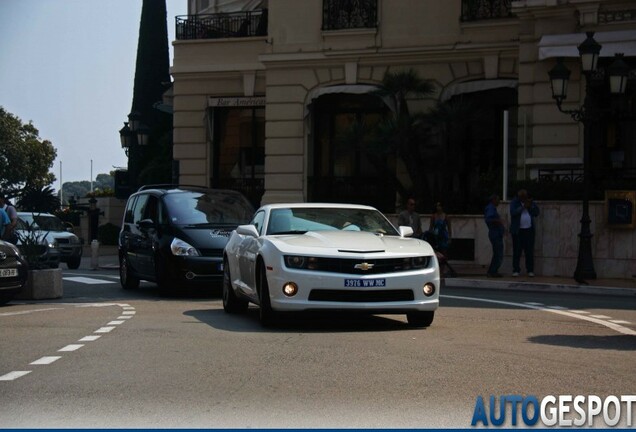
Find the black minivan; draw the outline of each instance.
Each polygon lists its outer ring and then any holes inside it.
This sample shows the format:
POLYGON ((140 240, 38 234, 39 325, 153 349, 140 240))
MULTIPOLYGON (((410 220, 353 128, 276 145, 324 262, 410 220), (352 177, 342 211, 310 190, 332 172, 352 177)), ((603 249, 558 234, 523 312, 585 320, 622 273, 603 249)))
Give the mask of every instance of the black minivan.
POLYGON ((239 225, 248 223, 254 212, 253 206, 243 195, 236 191, 212 189, 193 186, 151 185, 143 186, 127 200, 119 241, 120 282, 124 289, 138 288, 140 280, 154 281, 164 291, 178 290, 182 285, 200 285, 209 286, 215 282, 221 282, 223 275, 223 250, 233 230, 239 225))

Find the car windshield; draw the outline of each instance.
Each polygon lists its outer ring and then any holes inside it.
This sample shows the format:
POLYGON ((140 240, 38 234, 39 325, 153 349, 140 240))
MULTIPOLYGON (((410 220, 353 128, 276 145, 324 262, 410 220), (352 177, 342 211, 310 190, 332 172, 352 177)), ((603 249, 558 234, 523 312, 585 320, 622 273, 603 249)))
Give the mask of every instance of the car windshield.
POLYGON ((248 223, 254 211, 250 203, 241 194, 229 191, 209 191, 205 192, 193 191, 181 191, 167 194, 164 199, 171 223, 178 225, 238 225, 248 223))
POLYGON ((34 213, 35 214, 20 215, 18 222, 18 229, 26 230, 30 229, 48 231, 65 231, 66 229, 62 221, 54 215, 46 215, 34 213))
POLYGON ((336 230, 353 231, 363 231, 389 235, 400 235, 394 227, 378 210, 355 208, 332 208, 316 207, 314 208, 297 208, 275 209, 271 210, 267 234, 301 233, 311 231, 332 231, 336 230))

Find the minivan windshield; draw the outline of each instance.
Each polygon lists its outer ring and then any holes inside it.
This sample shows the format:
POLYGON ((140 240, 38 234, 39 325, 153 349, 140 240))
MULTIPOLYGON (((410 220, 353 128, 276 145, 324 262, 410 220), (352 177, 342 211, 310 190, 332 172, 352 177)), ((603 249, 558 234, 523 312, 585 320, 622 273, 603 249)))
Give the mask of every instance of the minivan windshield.
POLYGON ((204 192, 196 191, 181 191, 170 193, 164 196, 164 200, 171 223, 178 225, 237 225, 249 223, 254 211, 252 206, 243 195, 230 191, 217 191, 204 192))

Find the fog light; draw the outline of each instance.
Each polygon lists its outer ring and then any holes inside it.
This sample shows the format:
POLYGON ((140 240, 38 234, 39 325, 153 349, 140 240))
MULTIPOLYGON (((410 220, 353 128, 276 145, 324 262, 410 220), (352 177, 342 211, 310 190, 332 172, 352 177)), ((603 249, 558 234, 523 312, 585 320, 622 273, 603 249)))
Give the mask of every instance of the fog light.
POLYGON ((292 297, 297 294, 298 290, 298 288, 296 284, 292 282, 288 282, 284 284, 283 288, 283 292, 286 296, 291 297, 292 297))
POLYGON ((423 290, 424 295, 428 297, 428 296, 432 296, 435 292, 435 285, 432 283, 429 282, 424 285, 423 290))

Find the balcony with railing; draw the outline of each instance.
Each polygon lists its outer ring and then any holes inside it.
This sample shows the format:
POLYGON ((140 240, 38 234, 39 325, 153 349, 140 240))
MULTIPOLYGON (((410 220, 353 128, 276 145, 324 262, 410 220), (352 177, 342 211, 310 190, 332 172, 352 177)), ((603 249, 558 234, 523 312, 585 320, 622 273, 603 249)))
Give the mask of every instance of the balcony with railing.
POLYGON ((511 6, 511 0, 462 0, 461 22, 471 22, 483 20, 487 20, 513 17, 511 6))
POLYGON ((260 36, 266 36, 268 31, 268 10, 266 9, 252 11, 229 13, 206 14, 182 16, 176 16, 176 40, 183 40, 212 39, 227 38, 238 38, 260 36))
POLYGON ((322 30, 370 29, 377 27, 377 0, 323 0, 323 23, 322 30))

